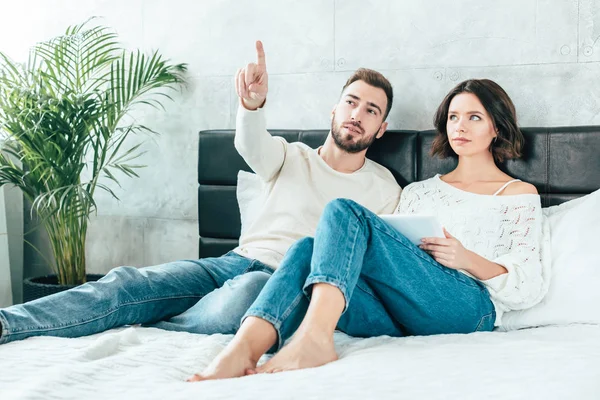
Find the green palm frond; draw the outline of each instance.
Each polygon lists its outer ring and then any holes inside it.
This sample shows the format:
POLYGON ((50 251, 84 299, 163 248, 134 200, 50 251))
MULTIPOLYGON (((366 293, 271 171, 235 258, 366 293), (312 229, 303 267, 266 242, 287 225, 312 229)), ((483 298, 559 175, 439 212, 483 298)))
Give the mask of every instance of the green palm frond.
POLYGON ((157 93, 155 98, 144 96, 149 92, 158 89, 174 87, 174 85, 183 84, 186 68, 184 64, 174 65, 169 65, 156 51, 149 57, 139 51, 129 53, 123 52, 120 57, 111 64, 111 70, 109 79, 111 88, 105 104, 110 111, 107 115, 113 118, 109 123, 116 127, 116 122, 133 107, 141 103, 158 108, 164 108, 159 96, 172 100, 167 93, 157 93))
POLYGON ((172 64, 157 52, 146 55, 139 51, 128 51, 118 43, 116 34, 105 26, 91 26, 91 19, 81 24, 69 27, 64 34, 33 47, 26 63, 20 64, 0 52, 0 131, 9 136, 0 149, 0 185, 11 184, 19 187, 30 201, 48 233, 56 262, 56 270, 62 283, 80 283, 85 276, 85 261, 84 246, 89 216, 96 210, 94 191, 98 187, 117 199, 115 192, 101 180, 111 181, 119 186, 119 175, 137 177, 135 170, 144 166, 131 162, 144 153, 138 144, 125 148, 126 139, 131 135, 156 132, 146 126, 135 123, 123 123, 124 118, 136 107, 149 106, 164 110, 164 101, 173 101, 168 91, 179 89, 185 85, 186 64, 172 64), (80 181, 84 169, 91 171, 91 178, 84 182, 80 181))
POLYGON ((68 28, 66 34, 55 38, 47 42, 38 44, 35 48, 35 52, 45 66, 44 77, 53 84, 51 88, 63 93, 70 91, 74 93, 90 93, 106 83, 107 69, 118 57, 119 53, 122 51, 117 41, 117 35, 108 28, 100 26, 86 29, 86 23, 68 28))

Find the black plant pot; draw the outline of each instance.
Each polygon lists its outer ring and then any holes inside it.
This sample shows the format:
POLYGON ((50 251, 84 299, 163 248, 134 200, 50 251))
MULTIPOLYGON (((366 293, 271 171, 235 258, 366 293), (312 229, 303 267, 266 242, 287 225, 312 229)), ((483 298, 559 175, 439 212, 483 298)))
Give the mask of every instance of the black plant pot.
MULTIPOLYGON (((23 287, 23 301, 26 302, 57 293, 76 287, 77 285, 59 285, 57 275, 48 275, 48 276, 28 278, 24 280, 23 287)), ((105 275, 97 274, 87 274, 86 279, 88 282, 93 281, 97 281, 105 275)))

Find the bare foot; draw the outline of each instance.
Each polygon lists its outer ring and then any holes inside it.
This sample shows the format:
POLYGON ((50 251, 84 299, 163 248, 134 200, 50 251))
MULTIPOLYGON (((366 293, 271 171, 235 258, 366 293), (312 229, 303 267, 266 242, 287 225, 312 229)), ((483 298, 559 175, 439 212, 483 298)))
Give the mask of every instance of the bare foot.
POLYGON ((232 378, 244 376, 247 370, 255 368, 258 360, 253 360, 251 356, 251 351, 247 344, 242 341, 235 343, 231 342, 200 374, 195 374, 190 378, 186 382, 192 382, 208 380, 232 378))
POLYGON ((245 374, 262 373, 273 373, 292 370, 316 367, 338 360, 332 337, 318 335, 304 334, 297 334, 288 345, 284 346, 276 355, 263 365, 255 369, 249 369, 245 374))

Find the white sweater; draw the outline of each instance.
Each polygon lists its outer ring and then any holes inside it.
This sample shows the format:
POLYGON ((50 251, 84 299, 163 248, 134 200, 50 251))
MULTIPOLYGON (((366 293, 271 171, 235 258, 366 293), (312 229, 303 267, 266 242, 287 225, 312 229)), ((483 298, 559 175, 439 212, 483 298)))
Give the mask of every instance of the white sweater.
POLYGON ((349 198, 378 214, 392 213, 399 201, 401 190, 390 171, 378 164, 367 159, 363 167, 352 173, 341 173, 331 168, 319 155, 316 150, 300 142, 288 143, 281 137, 272 137, 266 129, 266 122, 263 109, 249 111, 240 106, 238 110, 236 128, 235 147, 254 172, 266 182, 267 191, 264 204, 251 225, 245 228, 238 247, 234 251, 243 256, 256 259, 274 268, 278 266, 289 247, 298 240, 307 236, 314 236, 319 219, 326 204, 337 198, 349 198))
MULTIPOLYGON (((526 309, 538 303, 546 293, 548 285, 543 279, 549 277, 548 271, 550 267, 541 254, 543 235, 542 207, 539 195, 531 194, 496 196, 475 194, 461 190, 443 181, 437 174, 434 178, 408 185, 403 191, 397 212, 404 214, 416 214, 435 215, 450 234, 457 238, 465 248, 493 262, 505 267, 508 273, 481 282, 486 285, 497 313, 496 326, 500 326, 502 313, 511 310, 526 309)), ((470 276, 466 271, 458 270, 470 276)))

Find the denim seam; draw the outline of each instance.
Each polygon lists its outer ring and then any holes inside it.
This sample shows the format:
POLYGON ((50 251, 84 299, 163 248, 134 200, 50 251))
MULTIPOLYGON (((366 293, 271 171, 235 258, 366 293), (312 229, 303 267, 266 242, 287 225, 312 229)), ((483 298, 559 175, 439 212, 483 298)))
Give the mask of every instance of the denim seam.
POLYGON ((380 302, 382 301, 371 291, 369 291, 365 289, 359 284, 357 283, 355 287, 355 290, 358 289, 363 293, 376 300, 380 302))
POLYGON ((0 333, 0 344, 4 342, 3 339, 9 336, 8 327, 8 322, 4 316, 0 313, 0 324, 2 325, 2 329, 0 333))
MULTIPOLYGON (((466 281, 459 279, 453 274, 447 271, 448 268, 435 261, 433 258, 424 256, 422 253, 417 251, 413 248, 405 243, 389 233, 372 223, 373 228, 386 235, 394 240, 403 246, 410 251, 416 256, 439 269, 446 274, 453 278, 458 282, 470 288, 482 290, 482 288, 474 282, 470 283, 467 279, 466 281)), ((469 277, 465 275, 465 278, 469 278, 469 277)), ((366 218, 370 218, 368 215, 366 218)))
POLYGON ((274 271, 274 269, 261 262, 261 261, 256 259, 252 259, 251 263, 248 266, 242 273, 243 274, 250 272, 259 271, 270 273, 272 274, 274 271), (255 264, 259 264, 257 268, 255 268, 255 264))
POLYGON ((350 261, 354 256, 356 252, 356 245, 361 228, 364 228, 365 222, 363 219, 365 215, 355 216, 360 224, 353 224, 354 230, 353 240, 351 246, 351 250, 349 255, 346 259, 347 261, 345 269, 345 275, 344 279, 339 282, 334 282, 339 285, 338 287, 342 292, 344 297, 345 303, 342 313, 343 314, 345 313, 348 307, 348 301, 349 299, 347 283, 348 283, 348 278, 350 274, 350 261), (344 285, 340 284, 345 281, 344 285))
POLYGON ((117 312, 120 308, 135 305, 146 303, 152 301, 171 299, 181 299, 199 297, 203 296, 194 296, 188 295, 186 296, 173 296, 157 298, 144 298, 139 301, 134 302, 122 303, 102 314, 89 319, 69 322, 64 324, 52 326, 43 326, 41 327, 31 326, 15 330, 9 333, 8 335, 20 334, 34 332, 44 332, 62 329, 69 327, 74 327, 90 323, 108 316, 117 312))
POLYGON ((284 312, 281 319, 282 321, 288 318, 294 308, 296 308, 303 297, 305 293, 301 292, 294 299, 291 303, 290 305, 284 312))
POLYGON ((349 255, 346 258, 346 265, 344 271, 340 271, 345 275, 340 274, 339 278, 332 278, 328 276, 320 275, 310 275, 305 282, 304 288, 315 283, 326 283, 331 284, 336 287, 341 291, 345 301, 344 308, 342 312, 342 316, 348 308, 349 299, 347 282, 350 274, 350 261, 354 256, 356 249, 357 238, 359 234, 359 230, 363 227, 364 223, 361 215, 355 215, 359 223, 360 224, 352 224, 351 228, 354 230, 353 240, 350 245, 352 247, 344 253, 349 255), (317 282, 316 280, 320 280, 322 282, 317 282))
POLYGON ((475 329, 475 332, 479 332, 482 325, 488 318, 491 318, 493 311, 483 316, 482 317, 479 322, 475 329))
MULTIPOLYGON (((321 275, 314 275, 311 273, 307 278, 303 287, 303 291, 308 298, 310 297, 306 289, 310 286, 316 283, 325 283, 330 284, 338 288, 342 292, 345 302, 342 314, 344 314, 348 307, 348 288, 346 284, 342 284, 342 282, 348 282, 348 278, 350 274, 350 262, 355 252, 358 233, 360 228, 354 228, 354 240, 352 241, 351 248, 349 251, 344 252, 344 254, 349 254, 344 271, 340 271, 339 277, 333 278, 329 276, 321 275)), ((357 219, 362 223, 361 218, 357 215, 357 219)))

